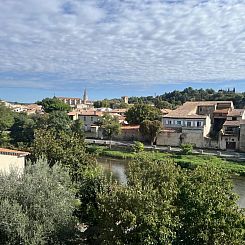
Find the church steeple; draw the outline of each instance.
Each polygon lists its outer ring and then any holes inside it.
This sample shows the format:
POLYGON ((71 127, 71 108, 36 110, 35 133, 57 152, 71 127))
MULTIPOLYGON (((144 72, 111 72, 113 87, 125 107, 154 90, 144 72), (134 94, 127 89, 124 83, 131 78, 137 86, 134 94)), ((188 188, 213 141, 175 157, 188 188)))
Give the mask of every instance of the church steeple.
POLYGON ((86 87, 84 90, 83 97, 83 103, 86 104, 88 100, 87 91, 86 87))

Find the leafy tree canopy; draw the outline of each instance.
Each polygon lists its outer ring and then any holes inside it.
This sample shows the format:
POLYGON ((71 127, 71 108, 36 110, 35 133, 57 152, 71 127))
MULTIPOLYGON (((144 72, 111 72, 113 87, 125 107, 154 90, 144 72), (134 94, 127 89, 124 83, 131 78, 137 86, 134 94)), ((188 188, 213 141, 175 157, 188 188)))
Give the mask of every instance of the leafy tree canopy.
POLYGON ((12 125, 14 122, 14 113, 1 102, 0 103, 0 132, 2 132, 9 129, 12 125))
POLYGON ((11 128, 10 129, 10 133, 11 141, 13 145, 21 147, 26 146, 30 146, 34 139, 34 135, 35 121, 25 113, 16 113, 14 118, 14 122, 11 128))
POLYGON ((173 108, 182 104, 188 101, 225 101, 229 100, 233 101, 235 108, 245 108, 245 92, 241 93, 235 91, 235 89, 222 90, 216 91, 212 89, 193 89, 192 87, 188 87, 181 91, 175 90, 171 92, 167 92, 161 95, 155 97, 151 96, 143 97, 129 97, 129 103, 133 103, 135 104, 140 102, 143 103, 154 103, 156 107, 161 108, 173 108), (170 105, 166 103, 167 101, 170 105))
POLYGON ((93 166, 95 164, 95 160, 85 151, 85 144, 83 138, 79 137, 73 133, 62 131, 57 132, 53 129, 39 129, 35 131, 35 137, 33 145, 31 149, 31 160, 36 162, 39 158, 43 157, 47 160, 49 165, 51 166, 58 162, 67 167, 69 170, 73 181, 78 181, 82 173, 83 169, 89 166, 93 166))
POLYGON ((38 162, 37 164, 27 167, 24 174, 20 176, 16 170, 12 170, 11 174, 7 175, 0 173, 0 206, 1 210, 0 215, 0 234, 1 244, 9 244, 13 245, 26 244, 65 244, 75 235, 76 220, 73 215, 75 208, 75 194, 72 190, 69 175, 57 165, 50 169, 46 162, 38 162))
POLYGON ((97 191, 97 197, 99 218, 96 223, 97 229, 97 240, 103 244, 169 244, 176 245, 183 244, 206 245, 213 244, 236 245, 244 244, 245 234, 244 235, 245 223, 245 219, 243 211, 239 209, 236 203, 237 197, 233 192, 233 188, 231 182, 226 174, 216 169, 204 166, 191 170, 182 169, 169 160, 152 160, 152 158, 144 154, 130 163, 127 174, 128 180, 127 185, 122 185, 110 182, 107 187, 97 191))
POLYGON ((140 125, 140 127, 139 129, 141 133, 144 137, 144 138, 149 140, 152 145, 155 141, 158 134, 162 128, 162 123, 160 121, 156 120, 152 121, 148 120, 144 120, 140 125))
POLYGON ((112 137, 117 135, 120 134, 121 127, 117 117, 111 116, 113 115, 105 114, 99 120, 99 124, 101 127, 103 136, 109 139, 112 139, 112 137))
POLYGON ((70 106, 62 101, 55 97, 51 98, 46 98, 41 101, 39 101, 36 103, 43 106, 44 111, 48 113, 54 111, 65 111, 67 112, 71 110, 70 106))
POLYGON ((131 124, 140 124, 145 120, 151 120, 151 121, 159 119, 159 118, 161 114, 160 110, 156 108, 146 104, 137 104, 132 107, 125 113, 126 117, 126 120, 131 124))

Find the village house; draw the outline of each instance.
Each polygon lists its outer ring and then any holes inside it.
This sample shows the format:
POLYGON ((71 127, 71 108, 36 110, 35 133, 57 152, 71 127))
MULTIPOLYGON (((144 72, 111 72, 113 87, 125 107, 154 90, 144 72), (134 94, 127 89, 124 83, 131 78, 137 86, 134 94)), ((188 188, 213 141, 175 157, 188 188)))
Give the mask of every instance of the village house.
POLYGON ((210 136, 210 132, 218 133, 222 129, 223 125, 227 118, 229 112, 234 109, 233 103, 230 101, 201 101, 199 102, 187 102, 175 110, 171 111, 166 115, 162 116, 162 121, 164 129, 160 132, 157 138, 157 145, 179 146, 182 144, 188 143, 192 144, 197 147, 202 148, 210 147, 213 148, 218 147, 218 140, 215 145, 210 136))
POLYGON ((84 130, 87 131, 91 131, 91 126, 96 126, 96 125, 98 122, 100 117, 103 116, 104 113, 100 111, 94 110, 90 109, 92 110, 84 110, 79 112, 78 114, 78 118, 83 121, 84 125, 84 130))
POLYGON ((245 110, 243 109, 235 109, 233 110, 228 112, 226 119, 220 132, 219 139, 219 148, 223 150, 241 150, 240 139, 242 140, 241 134, 240 129, 243 122, 245 118, 245 110))
POLYGON ((15 169, 19 171, 20 174, 23 173, 25 166, 25 157, 30 154, 27 152, 20 151, 7 149, 4 148, 0 148, 0 171, 6 173, 8 173, 12 170, 10 169, 15 169))

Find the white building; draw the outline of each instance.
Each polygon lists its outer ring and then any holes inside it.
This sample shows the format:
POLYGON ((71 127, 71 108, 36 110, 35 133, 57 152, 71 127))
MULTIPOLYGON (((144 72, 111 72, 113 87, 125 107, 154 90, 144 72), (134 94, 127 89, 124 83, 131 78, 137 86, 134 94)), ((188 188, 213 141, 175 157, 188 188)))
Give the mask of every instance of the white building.
POLYGON ((11 169, 15 169, 19 171, 21 173, 23 173, 25 166, 25 157, 30 154, 27 152, 20 151, 7 149, 3 148, 0 148, 0 171, 4 172, 5 173, 9 173, 11 169))

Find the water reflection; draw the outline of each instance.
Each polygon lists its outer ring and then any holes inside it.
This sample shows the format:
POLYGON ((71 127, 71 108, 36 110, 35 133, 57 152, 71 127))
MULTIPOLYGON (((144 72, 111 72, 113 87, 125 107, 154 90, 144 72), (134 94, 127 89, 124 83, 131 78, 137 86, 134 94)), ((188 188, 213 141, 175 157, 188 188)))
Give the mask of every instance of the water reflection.
POLYGON ((245 177, 241 177, 235 176, 237 177, 233 177, 234 189, 235 192, 239 195, 240 199, 238 201, 238 205, 243 208, 245 208, 245 177))
POLYGON ((127 183, 127 179, 125 173, 125 167, 127 166, 128 162, 127 160, 116 159, 102 157, 98 158, 99 165, 100 163, 105 170, 108 175, 110 175, 110 172, 112 172, 114 177, 120 182, 120 183, 125 184, 127 183))
MULTIPOLYGON (((98 157, 98 161, 103 167, 108 174, 109 175, 111 171, 116 180, 117 179, 120 183, 126 184, 127 182, 126 176, 125 173, 125 169, 127 166, 129 161, 127 160, 108 158, 104 157, 100 157, 99 159, 98 157)), ((234 191, 239 195, 240 199, 239 198, 238 204, 241 208, 245 208, 245 177, 240 177, 236 176, 232 178, 234 185, 234 191)))

